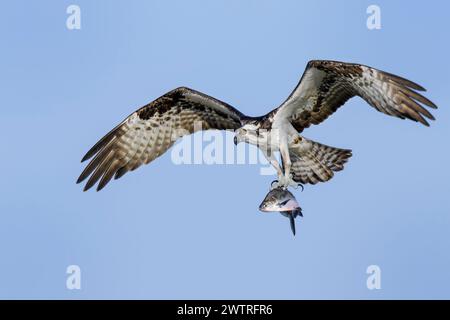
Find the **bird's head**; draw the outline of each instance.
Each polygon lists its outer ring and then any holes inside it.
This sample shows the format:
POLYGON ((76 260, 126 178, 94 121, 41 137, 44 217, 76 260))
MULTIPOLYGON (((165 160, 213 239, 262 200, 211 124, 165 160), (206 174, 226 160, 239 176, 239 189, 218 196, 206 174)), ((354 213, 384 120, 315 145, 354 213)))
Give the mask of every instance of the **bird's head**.
POLYGON ((236 145, 241 142, 250 142, 257 139, 258 133, 259 127, 260 129, 260 124, 256 121, 248 121, 240 128, 235 131, 234 144, 236 145))

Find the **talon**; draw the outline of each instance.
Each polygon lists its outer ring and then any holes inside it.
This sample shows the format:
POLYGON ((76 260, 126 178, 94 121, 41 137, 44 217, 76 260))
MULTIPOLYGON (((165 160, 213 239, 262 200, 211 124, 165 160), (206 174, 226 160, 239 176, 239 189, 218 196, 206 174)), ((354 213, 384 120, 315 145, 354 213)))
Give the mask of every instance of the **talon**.
POLYGON ((290 177, 288 181, 288 186, 292 186, 294 189, 298 189, 296 188, 301 187, 302 191, 301 189, 302 193, 304 191, 304 187, 303 184, 297 182, 293 179, 293 175, 291 174, 290 173, 290 177))
POLYGON ((299 187, 301 188, 301 192, 305 191, 304 190, 304 185, 300 183, 298 183, 294 181, 293 188, 296 189, 299 187))
POLYGON ((279 185, 279 181, 277 180, 275 180, 271 182, 270 188, 272 188, 269 190, 272 190, 278 187, 279 185))

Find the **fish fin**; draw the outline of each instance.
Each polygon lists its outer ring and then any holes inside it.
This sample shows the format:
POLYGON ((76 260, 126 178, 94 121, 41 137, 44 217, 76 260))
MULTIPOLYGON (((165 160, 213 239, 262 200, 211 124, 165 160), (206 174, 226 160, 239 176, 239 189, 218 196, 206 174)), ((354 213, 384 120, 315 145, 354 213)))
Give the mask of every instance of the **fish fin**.
POLYGON ((295 225, 295 219, 293 214, 291 213, 288 214, 288 215, 290 222, 290 226, 294 236, 295 236, 296 232, 295 225))
POLYGON ((291 199, 288 199, 284 201, 278 204, 278 205, 280 208, 287 204, 291 199))

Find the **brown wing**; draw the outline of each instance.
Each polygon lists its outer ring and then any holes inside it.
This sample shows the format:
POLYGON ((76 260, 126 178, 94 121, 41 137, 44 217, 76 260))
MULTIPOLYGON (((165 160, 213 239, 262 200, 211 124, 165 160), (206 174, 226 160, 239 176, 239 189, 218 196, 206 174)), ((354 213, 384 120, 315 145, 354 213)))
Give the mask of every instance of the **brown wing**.
POLYGON ((363 65, 331 61, 314 60, 309 62, 299 83, 288 98, 275 112, 275 117, 287 118, 299 132, 313 124, 318 124, 326 119, 348 100, 355 96, 359 96, 380 112, 403 119, 407 118, 421 123, 425 125, 429 125, 424 117, 434 120, 432 114, 419 103, 432 108, 438 107, 432 102, 415 91, 426 91, 423 87, 404 78, 363 65))
POLYGON ((182 87, 173 90, 134 112, 93 146, 83 158, 82 162, 96 155, 89 163, 79 177, 77 183, 81 182, 90 176, 84 190, 88 190, 99 180, 97 191, 101 190, 112 178, 118 179, 127 172, 134 170, 143 164, 147 164, 168 150, 179 137, 201 130, 216 129, 236 129, 240 127, 243 114, 228 104, 194 90, 182 87))
POLYGON ((293 180, 304 184, 308 183, 315 184, 319 182, 324 182, 329 180, 334 176, 334 172, 340 171, 344 169, 344 166, 352 155, 352 151, 348 149, 343 149, 329 146, 310 140, 303 138, 300 144, 296 147, 289 149, 290 157, 292 164, 291 171, 293 176, 293 180))

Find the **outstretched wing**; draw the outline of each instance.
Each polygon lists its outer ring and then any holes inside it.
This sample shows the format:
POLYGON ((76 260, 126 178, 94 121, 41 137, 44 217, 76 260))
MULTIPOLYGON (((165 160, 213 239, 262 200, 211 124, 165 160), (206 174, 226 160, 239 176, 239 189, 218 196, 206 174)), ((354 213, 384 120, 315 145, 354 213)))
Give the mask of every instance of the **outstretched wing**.
POLYGON ((299 132, 313 124, 318 124, 326 119, 348 100, 355 96, 359 96, 380 112, 403 119, 407 118, 421 123, 427 126, 429 125, 424 117, 434 120, 432 114, 420 104, 433 108, 438 107, 432 102, 415 91, 426 91, 423 87, 404 78, 363 65, 331 61, 325 61, 315 60, 308 63, 305 71, 298 85, 284 103, 278 108, 274 110, 274 120, 288 119, 299 132))
POLYGON ((206 95, 188 88, 181 87, 171 91, 134 112, 93 146, 83 158, 82 162, 96 155, 89 163, 79 177, 77 183, 81 182, 90 176, 84 190, 88 190, 99 180, 97 191, 101 190, 112 178, 118 179, 127 172, 134 170, 143 164, 147 164, 168 150, 179 137, 201 130, 216 129, 238 129, 241 125, 241 119, 245 116, 228 104, 206 95))
POLYGON ((352 155, 352 151, 348 149, 343 149, 329 146, 307 139, 303 137, 303 139, 297 147, 291 148, 289 150, 290 159, 292 163, 291 172, 292 172, 293 180, 304 184, 308 183, 315 184, 319 182, 325 182, 333 178, 335 172, 343 170, 344 166, 352 155))

